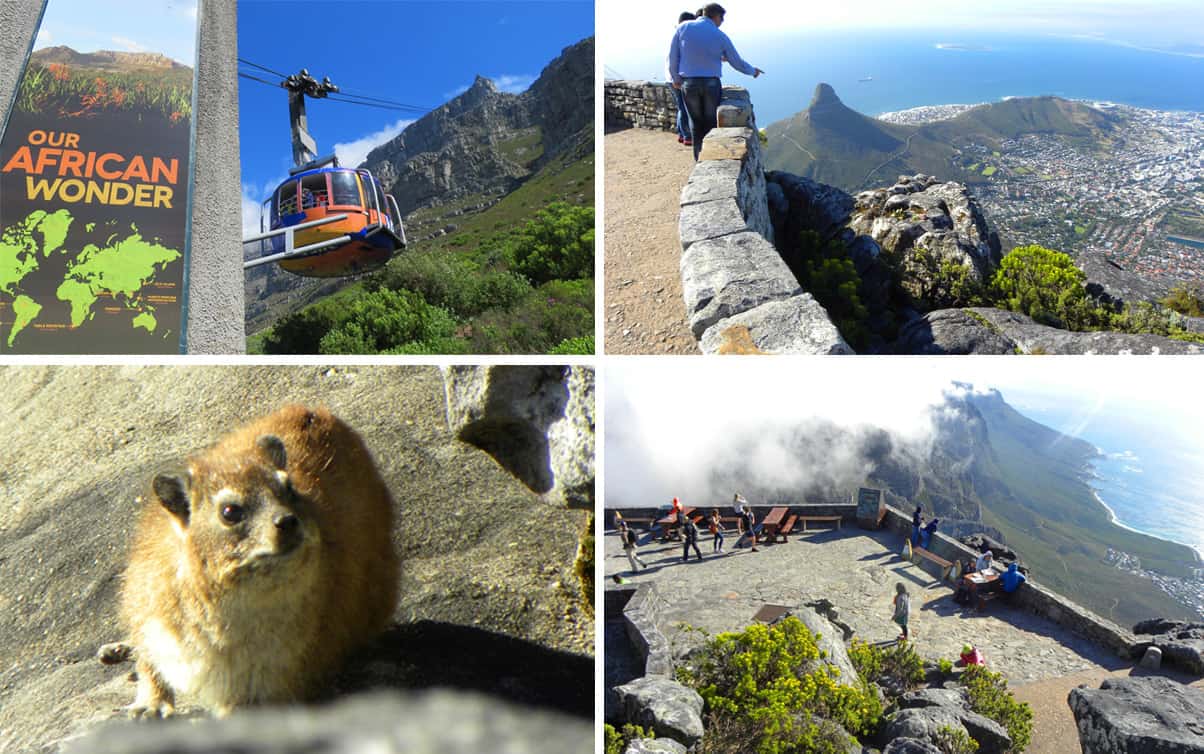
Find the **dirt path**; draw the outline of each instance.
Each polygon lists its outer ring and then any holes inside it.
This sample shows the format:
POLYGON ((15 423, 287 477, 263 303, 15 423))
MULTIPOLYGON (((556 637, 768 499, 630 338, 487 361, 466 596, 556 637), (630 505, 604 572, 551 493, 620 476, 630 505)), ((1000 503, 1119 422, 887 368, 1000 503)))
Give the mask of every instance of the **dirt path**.
POLYGON ((699 350, 686 322, 679 269, 680 249, 678 226, 680 193, 694 164, 691 149, 678 144, 673 133, 640 129, 630 129, 605 135, 605 352, 612 354, 699 354, 699 350))
MULTIPOLYGON (((1079 751, 1079 739, 1073 714, 1067 702, 1067 698, 1071 690, 1082 683, 1096 689, 1108 676, 1121 677, 1132 675, 1151 674, 1146 671, 1127 667, 1116 670, 1094 669, 1075 674, 1041 680, 1012 688, 1018 700, 1029 703, 1034 712, 1032 744, 1026 749, 1026 754, 1060 754, 1079 751)), ((1204 680, 1196 680, 1173 671, 1156 673, 1199 687, 1204 687, 1204 680)))

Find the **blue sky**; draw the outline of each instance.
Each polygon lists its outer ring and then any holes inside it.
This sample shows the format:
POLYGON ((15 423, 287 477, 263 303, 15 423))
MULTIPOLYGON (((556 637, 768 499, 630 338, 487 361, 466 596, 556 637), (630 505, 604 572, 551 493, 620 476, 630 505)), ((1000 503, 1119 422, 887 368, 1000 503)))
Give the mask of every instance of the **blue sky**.
MULTIPOLYGON (((800 45, 806 33, 843 30, 881 30, 928 29, 949 33, 977 31, 1044 34, 1091 38, 1116 44, 1204 57, 1199 31, 1204 28, 1204 3, 1193 0, 931 0, 921 6, 889 0, 861 0, 855 3, 800 3, 795 0, 759 0, 755 3, 722 2, 728 13, 723 27, 740 48, 752 49, 767 39, 789 37, 800 45)), ((663 75, 663 63, 672 30, 680 11, 697 9, 697 5, 676 0, 604 0, 598 11, 598 45, 609 76, 656 79, 663 75)))
POLYGON ((105 50, 160 53, 191 67, 195 64, 196 15, 197 0, 161 0, 153 3, 142 0, 112 0, 102 3, 91 0, 49 0, 35 44, 35 49, 64 45, 81 52, 105 50))
MULTIPOLYGON (((380 0, 367 2, 239 0, 239 56, 282 73, 294 73, 304 66, 317 78, 328 77, 343 90, 429 108, 437 107, 466 89, 478 74, 491 79, 504 91, 517 93, 526 89, 562 49, 594 33, 594 6, 592 0, 560 0, 540 2, 407 2, 380 0), (299 32, 307 25, 315 33, 308 37, 299 32)), ((286 91, 240 78, 240 139, 245 227, 250 217, 258 217, 258 204, 292 166, 286 91)), ((322 155, 336 150, 344 164, 355 164, 374 147, 397 135, 417 115, 342 103, 312 100, 307 103, 308 125, 322 155)))

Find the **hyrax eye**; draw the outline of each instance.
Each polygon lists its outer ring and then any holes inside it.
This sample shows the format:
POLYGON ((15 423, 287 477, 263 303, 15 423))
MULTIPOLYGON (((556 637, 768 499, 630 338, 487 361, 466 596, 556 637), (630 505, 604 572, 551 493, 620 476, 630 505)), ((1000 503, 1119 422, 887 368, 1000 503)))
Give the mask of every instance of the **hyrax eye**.
POLYGON ((229 525, 234 525, 243 521, 246 515, 245 508, 237 504, 226 504, 221 508, 220 515, 224 522, 229 525))

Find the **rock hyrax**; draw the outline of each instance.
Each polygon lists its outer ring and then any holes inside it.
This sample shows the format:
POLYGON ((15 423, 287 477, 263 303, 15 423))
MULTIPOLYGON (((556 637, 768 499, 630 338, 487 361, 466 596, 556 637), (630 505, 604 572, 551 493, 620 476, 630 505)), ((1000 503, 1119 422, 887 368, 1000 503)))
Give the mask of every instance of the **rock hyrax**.
POLYGON ((121 592, 121 612, 137 657, 138 687, 132 715, 166 716, 172 713, 177 695, 223 716, 239 705, 302 699, 354 648, 382 632, 397 602, 398 560, 392 541, 393 501, 363 441, 351 428, 324 409, 290 406, 239 429, 188 460, 185 472, 155 476, 151 498, 139 522, 121 592))

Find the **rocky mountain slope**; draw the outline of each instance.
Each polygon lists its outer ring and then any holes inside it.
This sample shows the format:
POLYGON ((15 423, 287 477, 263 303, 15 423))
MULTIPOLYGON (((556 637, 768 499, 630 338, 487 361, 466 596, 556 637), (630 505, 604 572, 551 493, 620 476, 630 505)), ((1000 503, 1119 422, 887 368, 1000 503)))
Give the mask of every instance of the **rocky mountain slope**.
POLYGON ((88 53, 81 53, 67 46, 55 46, 32 52, 30 61, 45 66, 53 63, 72 67, 115 72, 140 71, 191 71, 190 67, 180 64, 160 53, 146 52, 131 52, 104 50, 88 53))
POLYGON ((567 48, 545 68, 529 89, 518 95, 500 92, 491 80, 478 76, 473 85, 464 93, 410 125, 398 137, 370 152, 363 166, 372 171, 397 200, 403 215, 417 208, 470 195, 494 196, 508 192, 554 157, 592 138, 593 104, 594 39, 590 37, 567 48))
MULTIPOLYGON (((0 484, 0 751, 56 750, 62 741, 114 716, 134 698, 129 666, 102 667, 94 657, 99 644, 122 639, 114 601, 135 515, 153 474, 213 441, 227 430, 289 402, 327 405, 363 436, 400 508, 393 538, 402 556, 401 594, 393 628, 325 692, 329 696, 382 687, 413 689, 439 685, 468 689, 577 717, 592 715, 593 617, 575 567, 589 513, 566 507, 565 500, 589 500, 593 469, 579 464, 592 448, 592 374, 540 367, 444 372, 429 367, 11 367, 4 370, 0 414, 6 419, 10 442, 0 484)), ((470 717, 491 717, 486 705, 473 701, 470 717)))
POLYGON ((1199 564, 1191 548, 1162 541, 1112 524, 1108 512, 1095 499, 1087 481, 1088 464, 1097 452, 1089 443, 1063 435, 1017 412, 998 391, 976 392, 970 386, 954 384, 930 412, 931 432, 921 439, 909 439, 875 426, 840 426, 828 421, 813 421, 770 437, 774 452, 791 459, 791 473, 774 476, 755 469, 749 460, 766 456, 766 437, 733 436, 729 445, 710 459, 712 499, 724 499, 734 489, 760 504, 848 499, 854 488, 866 484, 884 489, 889 503, 909 511, 916 504, 923 505, 926 516, 941 517, 940 531, 957 536, 982 532, 1015 548, 1039 582, 1124 625, 1163 614, 1189 618, 1192 611, 1143 579, 1107 564, 1108 548, 1133 554, 1149 569, 1180 577, 1199 564))
POLYGON ((860 114, 843 103, 830 85, 820 83, 807 109, 765 127, 769 139, 765 163, 772 169, 792 172, 854 192, 877 185, 890 175, 922 173, 942 176, 949 180, 973 183, 984 178, 965 169, 959 156, 961 146, 973 142, 994 148, 1002 140, 1030 133, 1062 136, 1088 145, 1110 135, 1118 125, 1117 117, 1079 103, 1054 97, 1014 98, 973 108, 950 119, 917 126, 885 122, 860 114))

